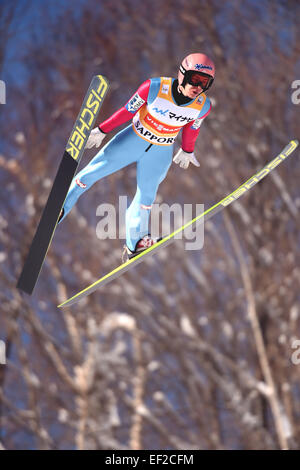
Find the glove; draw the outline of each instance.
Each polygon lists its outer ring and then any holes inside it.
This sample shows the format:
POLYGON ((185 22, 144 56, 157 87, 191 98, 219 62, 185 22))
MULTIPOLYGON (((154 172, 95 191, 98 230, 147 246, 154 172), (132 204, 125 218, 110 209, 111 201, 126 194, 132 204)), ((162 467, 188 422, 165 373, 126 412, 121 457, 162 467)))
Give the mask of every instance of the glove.
POLYGON ((176 164, 179 164, 181 168, 186 169, 187 169, 190 163, 191 163, 199 168, 200 164, 196 158, 193 152, 192 153, 188 153, 181 149, 180 149, 174 157, 173 160, 176 164))
POLYGON ((101 144, 106 135, 107 134, 103 133, 98 127, 94 129, 91 132, 86 145, 86 148, 90 149, 91 148, 95 146, 97 149, 101 144))

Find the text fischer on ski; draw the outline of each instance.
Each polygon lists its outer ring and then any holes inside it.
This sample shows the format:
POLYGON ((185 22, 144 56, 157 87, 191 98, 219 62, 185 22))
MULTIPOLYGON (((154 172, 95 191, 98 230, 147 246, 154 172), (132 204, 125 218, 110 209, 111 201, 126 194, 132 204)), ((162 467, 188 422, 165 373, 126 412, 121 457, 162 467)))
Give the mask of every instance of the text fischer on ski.
POLYGON ((79 172, 73 180, 60 217, 60 221, 64 219, 80 196, 98 180, 117 171, 133 162, 137 162, 137 190, 133 200, 126 212, 126 254, 129 259, 156 243, 158 239, 151 238, 148 227, 151 207, 154 202, 159 184, 164 180, 172 161, 174 140, 182 128, 182 146, 174 157, 173 161, 185 170, 191 163, 196 166, 200 166, 194 154, 194 148, 201 124, 212 108, 210 100, 205 94, 212 84, 215 76, 215 66, 210 58, 198 52, 187 56, 181 63, 177 79, 166 77, 148 79, 140 86, 124 107, 115 112, 111 117, 92 130, 85 148, 99 147, 106 135, 117 127, 131 120, 131 124, 112 138, 99 152, 84 169, 79 172))

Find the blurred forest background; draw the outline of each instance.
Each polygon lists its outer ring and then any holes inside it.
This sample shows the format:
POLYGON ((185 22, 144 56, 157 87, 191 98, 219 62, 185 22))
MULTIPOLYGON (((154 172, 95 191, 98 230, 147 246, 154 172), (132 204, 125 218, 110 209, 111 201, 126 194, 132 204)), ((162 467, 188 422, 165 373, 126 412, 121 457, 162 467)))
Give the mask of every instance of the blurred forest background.
MULTIPOLYGON (((180 60, 190 52, 201 51, 211 56, 216 64, 216 80, 209 94, 214 109, 203 125, 195 149, 202 166, 184 171, 174 164, 159 189, 158 200, 168 203, 203 203, 207 208, 229 193, 275 157, 290 140, 299 137, 300 105, 291 104, 292 82, 300 77, 300 3, 295 0, 270 1, 238 0, 148 0, 98 1, 0 0, 0 78, 6 82, 8 103, 0 106, 0 267, 0 339, 6 342, 7 365, 0 365, 0 448, 11 449, 300 449, 300 365, 292 364, 293 341, 300 338, 299 297, 299 247, 300 173, 299 150, 240 200, 205 224, 205 242, 202 251, 184 251, 184 243, 179 241, 73 307, 60 310, 55 306, 120 263, 121 241, 96 239, 96 207, 103 202, 118 205, 119 195, 135 195, 135 166, 125 169, 98 183, 82 198, 56 233, 33 297, 22 296, 15 285, 55 175, 71 129, 92 76, 100 72, 109 78, 112 88, 104 104, 99 122, 121 107, 144 79, 157 76, 176 76, 180 60)), ((96 151, 85 152, 81 167, 89 161, 96 151)))

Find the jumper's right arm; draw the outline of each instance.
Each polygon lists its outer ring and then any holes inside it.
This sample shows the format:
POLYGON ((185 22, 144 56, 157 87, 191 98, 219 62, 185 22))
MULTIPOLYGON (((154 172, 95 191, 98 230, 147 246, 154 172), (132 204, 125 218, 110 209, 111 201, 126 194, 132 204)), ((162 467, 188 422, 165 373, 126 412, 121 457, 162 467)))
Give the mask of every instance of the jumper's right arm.
POLYGON ((151 82, 150 80, 145 80, 124 106, 114 113, 111 117, 104 121, 96 128, 92 130, 90 136, 86 145, 86 148, 90 148, 94 146, 99 147, 104 139, 106 134, 110 132, 119 126, 131 120, 137 112, 147 101, 151 82))
POLYGON ((131 120, 136 113, 144 104, 147 100, 149 92, 151 80, 147 80, 141 85, 124 106, 117 111, 109 118, 100 124, 99 128, 102 132, 106 133, 110 132, 119 126, 131 120))

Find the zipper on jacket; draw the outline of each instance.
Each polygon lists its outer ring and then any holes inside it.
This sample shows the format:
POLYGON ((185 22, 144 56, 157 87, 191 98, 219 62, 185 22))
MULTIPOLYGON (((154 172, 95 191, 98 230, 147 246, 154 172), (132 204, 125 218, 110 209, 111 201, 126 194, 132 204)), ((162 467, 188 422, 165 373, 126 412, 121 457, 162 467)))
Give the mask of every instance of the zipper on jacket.
POLYGON ((151 143, 147 148, 145 151, 146 152, 150 149, 153 144, 151 143))

